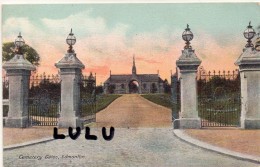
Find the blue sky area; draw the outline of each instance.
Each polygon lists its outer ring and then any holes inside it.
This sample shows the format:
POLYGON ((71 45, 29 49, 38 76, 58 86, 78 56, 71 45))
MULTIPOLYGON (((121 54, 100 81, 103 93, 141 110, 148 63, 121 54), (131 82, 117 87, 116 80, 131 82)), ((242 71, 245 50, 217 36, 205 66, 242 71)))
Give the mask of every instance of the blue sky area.
MULTIPOLYGON (((127 73, 127 70, 122 69, 128 64, 119 65, 117 61, 126 61, 130 63, 133 54, 137 54, 137 65, 139 61, 139 69, 145 72, 151 70, 149 63, 154 62, 153 66, 157 69, 162 69, 162 75, 166 75, 168 71, 175 68, 175 61, 179 56, 184 44, 182 40, 181 35, 188 23, 195 36, 192 44, 207 68, 213 67, 210 63, 214 60, 219 63, 220 69, 222 62, 217 60, 227 57, 231 62, 228 66, 233 65, 235 60, 241 52, 246 42, 242 34, 250 20, 256 31, 260 31, 256 28, 260 25, 260 5, 257 3, 205 3, 183 4, 175 3, 169 4, 166 3, 162 4, 80 4, 22 5, 2 5, 2 11, 3 43, 14 39, 20 30, 29 44, 38 49, 42 58, 42 65, 47 64, 43 62, 48 60, 46 50, 38 45, 48 39, 48 49, 51 46, 55 47, 52 52, 62 55, 67 47, 62 41, 65 39, 71 27, 79 40, 75 47, 80 55, 86 54, 82 61, 87 61, 89 70, 99 71, 103 76, 103 80, 109 73, 110 68, 119 73, 127 73), (169 58, 167 63, 160 59, 162 55, 169 58), (109 67, 106 62, 116 62, 109 67), (94 56, 90 61, 88 57, 94 56)), ((131 64, 128 65, 130 70, 131 64)))

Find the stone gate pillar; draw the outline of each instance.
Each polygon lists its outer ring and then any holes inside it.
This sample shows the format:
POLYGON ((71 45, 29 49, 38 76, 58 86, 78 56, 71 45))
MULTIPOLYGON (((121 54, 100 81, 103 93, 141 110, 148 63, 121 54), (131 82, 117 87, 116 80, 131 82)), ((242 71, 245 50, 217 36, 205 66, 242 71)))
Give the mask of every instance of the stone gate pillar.
POLYGON ((7 127, 22 128, 27 127, 29 126, 28 113, 28 98, 29 86, 31 71, 36 69, 35 68, 28 60, 26 60, 22 54, 16 54, 12 59, 3 64, 3 67, 6 71, 8 77, 9 83, 9 107, 8 116, 6 120, 5 121, 5 126, 7 127))
POLYGON ((197 69, 201 62, 197 57, 192 49, 184 49, 181 56, 176 62, 176 64, 180 70, 180 75, 181 97, 181 109, 179 127, 182 128, 201 128, 201 121, 199 117, 198 116, 198 110, 197 89, 197 69))
POLYGON ((61 113, 58 125, 65 128, 71 127, 76 128, 74 127, 79 127, 81 126, 80 117, 80 83, 82 73, 81 71, 84 67, 84 66, 78 58, 77 58, 75 53, 67 53, 59 62, 55 64, 56 67, 60 69, 61 83, 61 113))
POLYGON ((239 66, 240 75, 241 81, 241 115, 240 119, 241 123, 241 128, 246 129, 260 129, 260 35, 256 40, 255 47, 252 43, 251 40, 254 36, 255 34, 254 30, 250 24, 249 22, 249 25, 244 33, 245 38, 249 40, 246 42, 248 42, 243 50, 243 52, 235 63, 235 64, 239 66))
POLYGON ((190 30, 188 24, 187 27, 184 32, 182 36, 185 41, 186 41, 186 45, 182 51, 182 55, 180 57, 176 62, 176 64, 180 71, 181 93, 181 110, 179 122, 179 127, 184 129, 185 128, 201 128, 201 120, 198 116, 198 110, 197 89, 197 79, 196 81, 197 73, 197 69, 200 64, 201 64, 201 60, 197 57, 194 51, 190 45, 189 41, 192 40, 193 36, 192 32, 190 30))
POLYGON ((77 57, 76 54, 72 48, 72 45, 74 45, 76 41, 76 40, 72 32, 72 30, 67 39, 67 43, 71 46, 70 47, 68 51, 62 59, 57 63, 55 63, 55 66, 60 69, 61 83, 61 112, 58 124, 59 127, 63 127, 66 128, 70 127, 74 128, 83 126, 82 125, 80 119, 80 83, 81 79, 82 71, 85 67, 82 63, 77 57), (73 41, 69 41, 68 43, 68 40, 75 40, 75 42, 73 41))

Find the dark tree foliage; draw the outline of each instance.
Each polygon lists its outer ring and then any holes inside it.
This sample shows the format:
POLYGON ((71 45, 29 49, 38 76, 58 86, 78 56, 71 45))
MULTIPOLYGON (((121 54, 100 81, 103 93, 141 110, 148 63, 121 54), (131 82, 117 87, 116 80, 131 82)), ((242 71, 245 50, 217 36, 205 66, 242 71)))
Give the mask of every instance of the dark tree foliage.
POLYGON ((219 93, 220 89, 225 92, 225 94, 235 93, 240 92, 240 76, 238 75, 237 74, 236 78, 231 79, 227 79, 222 77, 217 76, 213 76, 209 81, 203 80, 198 80, 198 91, 200 95, 205 96, 212 96, 216 94, 217 93, 219 93))
POLYGON ((90 80, 87 82, 87 86, 85 87, 86 91, 88 94, 92 94, 95 89, 95 81, 94 80, 90 80))
MULTIPOLYGON (((34 65, 37 66, 39 66, 40 57, 36 50, 29 46, 30 45, 25 44, 25 45, 21 47, 21 51, 26 59, 34 65)), ((3 62, 7 61, 11 59, 15 56, 15 46, 13 42, 6 42, 8 43, 3 43, 2 48, 2 60, 3 62)))
POLYGON ((169 84, 167 79, 166 78, 163 82, 164 93, 170 94, 171 92, 171 85, 169 84))
POLYGON ((95 91, 96 84, 96 80, 92 73, 92 71, 89 76, 86 78, 82 79, 80 85, 80 89, 81 97, 88 97, 92 95, 95 91))
POLYGON ((96 87, 96 94, 102 94, 104 92, 103 87, 104 86, 100 85, 96 87))
POLYGON ((34 86, 34 85, 30 88, 29 95, 29 97, 36 97, 36 98, 42 94, 48 94, 50 98, 59 98, 61 94, 61 90, 60 83, 57 83, 51 82, 47 79, 45 79, 41 81, 39 85, 34 86))
POLYGON ((96 85, 95 81, 96 83, 96 81, 92 73, 92 71, 88 77, 87 81, 85 82, 87 82, 86 89, 87 93, 92 94, 95 89, 96 85))

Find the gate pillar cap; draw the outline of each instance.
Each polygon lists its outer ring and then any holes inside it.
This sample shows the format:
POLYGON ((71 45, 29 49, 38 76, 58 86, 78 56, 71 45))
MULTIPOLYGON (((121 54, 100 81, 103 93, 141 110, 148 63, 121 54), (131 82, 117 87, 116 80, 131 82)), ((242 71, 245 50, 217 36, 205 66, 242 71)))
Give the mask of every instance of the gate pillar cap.
POLYGON ((85 67, 83 63, 76 57, 76 53, 66 53, 64 57, 57 63, 55 63, 55 66, 58 68, 75 68, 84 69, 85 67))
POLYGON ((243 53, 242 53, 235 63, 235 65, 239 66, 241 72, 242 71, 250 71, 254 70, 255 71, 259 71, 260 69, 260 51, 258 51, 251 47, 247 48, 246 47, 243 53))
POLYGON ((178 60, 177 59, 176 64, 180 69, 181 70, 186 70, 184 71, 189 70, 194 71, 194 70, 196 71, 198 67, 201 63, 201 61, 196 55, 192 49, 189 48, 187 49, 182 50, 182 54, 178 60))
POLYGON ((23 55, 20 54, 16 54, 13 58, 3 64, 3 68, 6 70, 25 70, 32 71, 36 70, 36 67, 26 59, 25 59, 23 55))

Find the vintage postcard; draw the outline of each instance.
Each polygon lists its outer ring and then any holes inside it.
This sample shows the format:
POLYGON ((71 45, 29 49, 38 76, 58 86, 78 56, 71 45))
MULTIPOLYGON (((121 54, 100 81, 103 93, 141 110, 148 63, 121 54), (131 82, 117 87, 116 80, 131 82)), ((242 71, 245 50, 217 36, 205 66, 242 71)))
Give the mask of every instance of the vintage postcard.
POLYGON ((33 167, 37 166, 62 167, 72 166, 101 167, 105 166, 158 167, 256 167, 260 165, 260 15, 260 4, 255 2, 247 3, 132 3, 70 3, 53 4, 1 4, 2 26, 1 36, 2 44, 2 90, 2 128, 3 144, 2 165, 6 167, 33 167))

